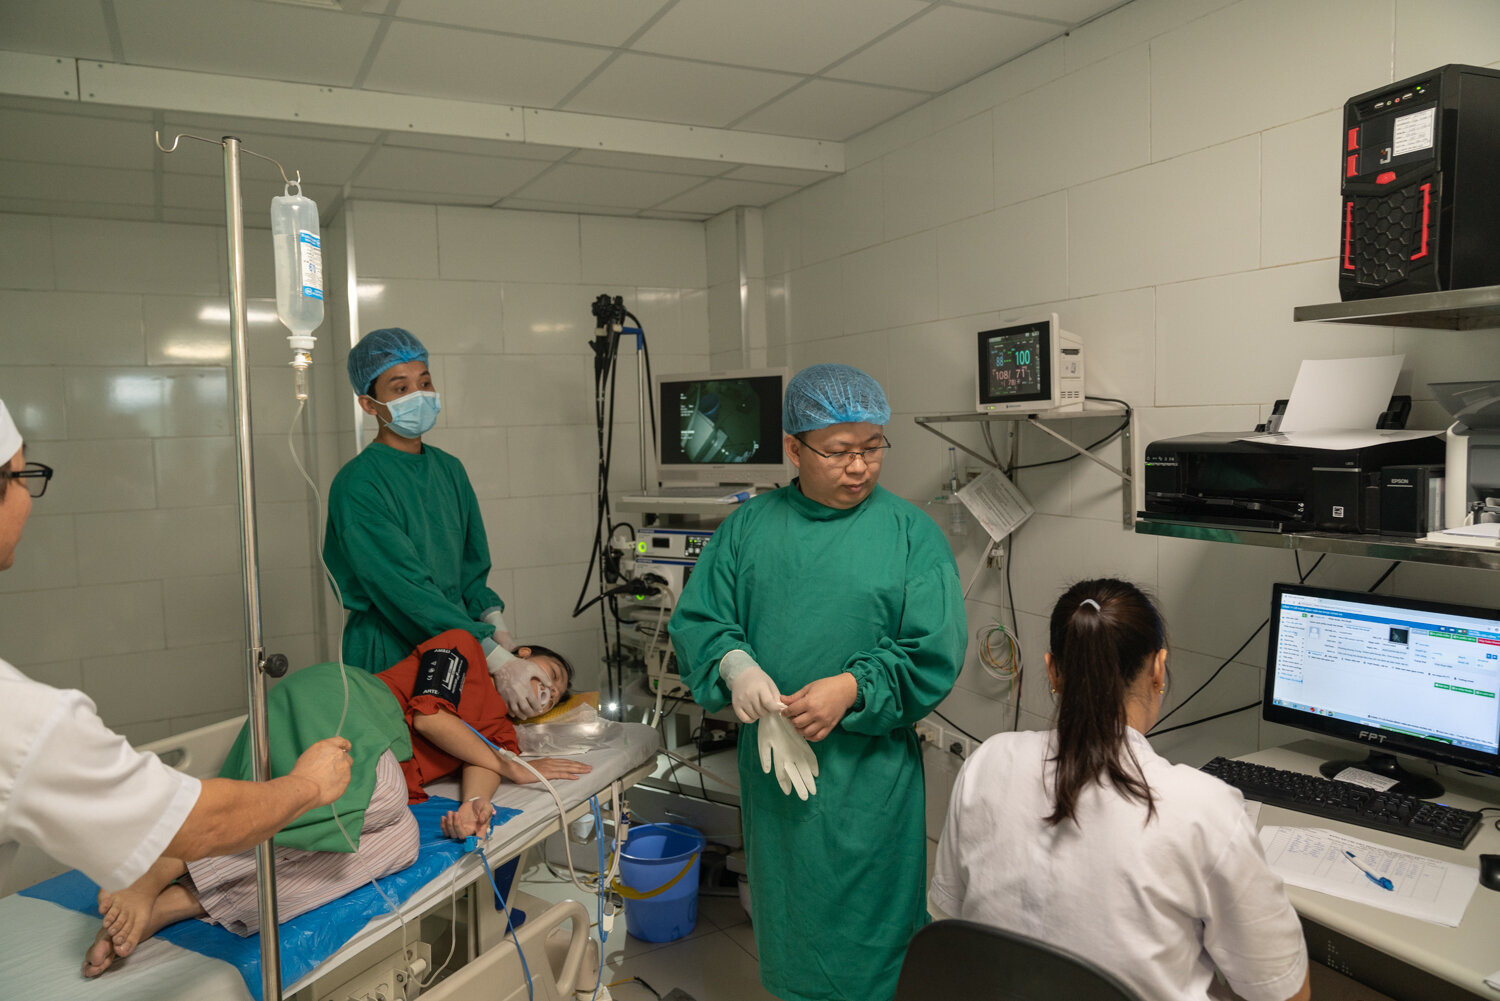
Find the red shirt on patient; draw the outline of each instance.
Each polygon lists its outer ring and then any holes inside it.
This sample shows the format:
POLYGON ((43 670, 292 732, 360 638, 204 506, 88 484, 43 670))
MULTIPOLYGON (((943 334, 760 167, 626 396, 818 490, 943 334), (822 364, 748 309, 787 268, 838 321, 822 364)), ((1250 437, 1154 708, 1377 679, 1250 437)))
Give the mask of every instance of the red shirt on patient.
MULTIPOLYGON (((409 729, 415 716, 447 711, 457 716, 493 743, 512 752, 520 753, 516 731, 508 715, 508 707, 490 677, 480 642, 464 629, 452 629, 423 642, 409 657, 375 676, 387 685, 400 703, 409 729)), ((422 786, 460 770, 464 762, 433 745, 413 728, 411 733, 412 757, 401 763, 408 789, 410 803, 422 802, 429 798, 422 786)))

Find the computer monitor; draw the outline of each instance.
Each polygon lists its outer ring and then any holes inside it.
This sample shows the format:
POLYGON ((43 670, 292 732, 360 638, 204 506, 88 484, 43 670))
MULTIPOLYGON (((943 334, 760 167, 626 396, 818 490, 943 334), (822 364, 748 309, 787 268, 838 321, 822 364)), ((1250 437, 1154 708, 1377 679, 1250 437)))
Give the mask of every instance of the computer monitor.
POLYGON ((1351 764, 1400 780, 1396 790, 1422 796, 1440 795, 1443 787, 1433 778, 1408 772, 1395 761, 1396 752, 1491 774, 1500 772, 1500 610, 1283 583, 1274 585, 1262 716, 1270 721, 1373 746, 1369 757, 1360 761, 1330 761, 1321 767, 1329 778, 1351 764))
POLYGON ((781 485, 791 480, 782 442, 782 395, 789 373, 784 369, 754 369, 717 372, 661 375, 654 378, 658 433, 655 452, 655 481, 663 487, 702 485, 781 485))

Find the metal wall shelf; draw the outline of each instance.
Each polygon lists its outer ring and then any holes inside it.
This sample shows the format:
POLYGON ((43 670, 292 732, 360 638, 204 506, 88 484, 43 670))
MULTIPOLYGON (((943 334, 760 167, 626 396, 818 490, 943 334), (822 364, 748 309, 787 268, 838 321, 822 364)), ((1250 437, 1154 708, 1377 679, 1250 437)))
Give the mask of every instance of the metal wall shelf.
POLYGON ((1407 538, 1320 532, 1280 533, 1243 528, 1142 519, 1135 522, 1135 530, 1138 534, 1320 553, 1493 570, 1500 570, 1500 549, 1484 549, 1434 544, 1407 538))
MULTIPOLYGON (((1133 444, 1135 421, 1133 410, 1113 404, 1086 405, 1084 410, 1048 410, 1029 412, 980 413, 974 412, 914 417, 919 426, 990 467, 1004 470, 992 457, 978 452, 939 429, 936 425, 949 424, 1024 423, 1034 427, 1122 479, 1123 523, 1128 530, 1135 522, 1135 512, 1133 482, 1134 456, 1133 444), (1129 417, 1122 433, 1124 462, 1122 468, 1116 467, 1078 444, 1046 426, 1046 422, 1095 418, 1118 418, 1129 417)), ((1018 442, 1013 439, 1010 466, 1016 465, 1018 442)))
POLYGON ((1447 291, 1294 307, 1293 318, 1296 322, 1315 321, 1460 330, 1500 327, 1500 285, 1447 291))

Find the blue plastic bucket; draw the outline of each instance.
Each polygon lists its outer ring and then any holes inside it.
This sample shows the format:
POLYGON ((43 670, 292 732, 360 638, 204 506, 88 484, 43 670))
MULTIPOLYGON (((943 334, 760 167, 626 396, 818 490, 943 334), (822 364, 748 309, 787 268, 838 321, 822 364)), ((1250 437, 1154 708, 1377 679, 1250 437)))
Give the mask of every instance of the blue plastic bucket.
POLYGON ((631 828, 626 842, 620 853, 620 884, 633 893, 649 894, 671 881, 670 887, 644 899, 634 899, 627 893, 625 907, 626 924, 629 935, 648 942, 665 942, 679 939, 690 933, 696 925, 701 853, 705 843, 704 835, 692 828, 675 824, 646 824, 631 828))

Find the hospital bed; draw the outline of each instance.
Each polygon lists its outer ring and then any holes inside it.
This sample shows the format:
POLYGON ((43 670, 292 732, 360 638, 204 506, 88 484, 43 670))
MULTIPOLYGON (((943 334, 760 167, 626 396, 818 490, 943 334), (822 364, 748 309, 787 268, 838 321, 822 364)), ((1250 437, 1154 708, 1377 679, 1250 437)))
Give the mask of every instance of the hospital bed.
MULTIPOLYGON (((383 997, 388 1001, 418 997, 416 982, 442 963, 451 936, 455 948, 449 970, 476 958, 496 977, 509 976, 515 947, 506 942, 506 913, 496 907, 486 869, 465 859, 426 883, 401 905, 401 916, 386 913, 371 919, 351 940, 281 992, 288 1001, 336 1001, 383 997), (440 950, 429 939, 444 937, 440 950)), ((143 943, 130 958, 91 982, 80 977, 81 959, 100 926, 99 918, 39 899, 14 894, 0 900, 0 995, 42 1001, 87 996, 93 1001, 172 1001, 209 998, 253 1001, 243 978, 231 964, 179 947, 158 936, 143 943)), ((553 782, 571 821, 591 812, 589 798, 598 795, 601 807, 612 810, 619 793, 654 771, 659 743, 658 731, 641 724, 625 723, 618 745, 578 755, 594 769, 577 780, 553 782)), ((496 807, 516 809, 520 814, 495 827, 482 852, 493 870, 563 829, 555 801, 540 784, 520 786, 506 783, 495 794, 496 807)), ((522 926, 521 945, 534 976, 562 980, 561 998, 570 996, 572 976, 578 968, 578 924, 587 931, 587 911, 558 905, 522 926), (553 933, 558 962, 546 962, 545 938, 564 924, 572 925, 572 938, 560 931, 553 933)), ((242 722, 232 720, 144 746, 185 771, 203 778, 216 774, 242 722)), ((430 795, 458 798, 457 780, 451 779, 428 786, 430 795)), ((46 863, 32 858, 32 878, 47 877, 46 863)), ((508 990, 482 996, 507 997, 508 990)))

